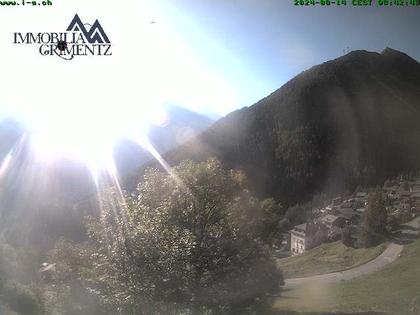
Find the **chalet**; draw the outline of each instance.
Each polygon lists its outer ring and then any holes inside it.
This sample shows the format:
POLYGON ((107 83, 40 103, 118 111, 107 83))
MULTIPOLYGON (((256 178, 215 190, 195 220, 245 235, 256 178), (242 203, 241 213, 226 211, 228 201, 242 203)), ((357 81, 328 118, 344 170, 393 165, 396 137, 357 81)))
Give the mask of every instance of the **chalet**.
POLYGON ((397 196, 400 198, 409 198, 411 196, 411 192, 407 190, 402 189, 398 189, 400 190, 397 190, 397 196))
POLYGON ((395 186, 387 186, 389 187, 384 186, 383 189, 384 191, 389 193, 393 193, 395 194, 398 188, 398 187, 394 185, 395 186))
POLYGON ((367 192, 360 192, 356 193, 356 198, 360 199, 364 199, 367 198, 368 195, 367 192))
POLYGON ((345 201, 341 204, 340 209, 347 208, 351 208, 353 207, 354 199, 350 199, 345 201))
POLYGON ((339 210, 341 209, 338 207, 333 207, 332 209, 328 214, 336 216, 340 213, 339 210))
POLYGON ((363 214, 365 211, 365 207, 361 207, 361 208, 356 209, 357 213, 359 213, 359 215, 363 215, 363 214))
POLYGON ((357 207, 365 206, 367 202, 368 197, 368 193, 366 192, 357 192, 355 196, 355 200, 354 204, 356 208, 357 207))
POLYGON ((343 199, 340 197, 338 197, 334 199, 333 198, 332 205, 336 206, 340 205, 343 199))
POLYGON ((420 214, 420 193, 416 193, 411 196, 412 200, 412 204, 414 209, 417 214, 420 214))
POLYGON ((336 241, 340 239, 341 238, 342 230, 341 228, 336 226, 332 226, 328 231, 328 232, 327 236, 330 241, 336 241))
POLYGON ((294 227, 291 231, 291 236, 290 245, 291 251, 293 255, 296 255, 304 253, 307 247, 308 240, 307 237, 307 225, 306 223, 304 224, 298 225, 294 227))
POLYGON ((365 207, 366 203, 366 201, 361 199, 355 199, 351 208, 355 209, 360 208, 361 208, 365 207))
MULTIPOLYGON (((39 271, 42 275, 43 276, 41 277, 47 281, 51 281, 53 276, 56 271, 56 266, 55 262, 54 264, 46 263, 46 262, 42 264, 39 270, 39 271)), ((0 311, 1 313, 1 309, 0 311)))
POLYGON ((335 206, 331 205, 329 206, 328 206, 324 209, 327 210, 323 213, 332 214, 334 215, 336 213, 337 213, 340 208, 340 206, 335 206))
POLYGON ((384 187, 383 189, 385 193, 386 196, 391 199, 395 199, 398 198, 397 193, 397 188, 396 186, 392 186, 390 187, 384 187))
POLYGON ((282 247, 286 247, 286 246, 288 247, 290 243, 290 234, 288 233, 282 233, 281 238, 281 245, 282 247))
POLYGON ((321 223, 330 228, 333 226, 337 226, 336 224, 339 219, 338 216, 332 215, 326 215, 320 219, 320 223, 321 223))
POLYGON ((359 222, 360 218, 360 214, 356 211, 351 208, 343 208, 341 209, 340 210, 340 214, 339 212, 338 217, 344 220, 346 224, 356 224, 359 222))
POLYGON ((41 266, 41 268, 39 270, 40 273, 45 273, 49 271, 56 271, 56 264, 43 263, 41 266))

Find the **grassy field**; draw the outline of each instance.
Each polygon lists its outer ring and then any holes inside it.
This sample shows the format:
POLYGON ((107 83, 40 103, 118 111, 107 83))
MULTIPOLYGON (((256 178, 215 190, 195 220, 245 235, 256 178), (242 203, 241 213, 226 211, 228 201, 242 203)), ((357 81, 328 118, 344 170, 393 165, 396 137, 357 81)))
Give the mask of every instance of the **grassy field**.
POLYGON ((320 274, 342 270, 357 266, 373 259, 382 253, 386 246, 386 244, 379 245, 379 246, 367 249, 356 249, 343 245, 341 241, 333 243, 324 244, 301 255, 283 259, 278 259, 277 263, 284 273, 285 278, 302 277, 320 274))
POLYGON ((274 305, 276 310, 289 311, 294 312, 291 314, 313 314, 317 313, 340 314, 367 314, 418 315, 420 312, 415 313, 411 312, 411 308, 416 298, 420 303, 420 240, 408 245, 406 245, 400 258, 380 271, 371 275, 356 279, 335 284, 325 285, 315 285, 312 287, 306 287, 285 291, 283 295, 274 305))

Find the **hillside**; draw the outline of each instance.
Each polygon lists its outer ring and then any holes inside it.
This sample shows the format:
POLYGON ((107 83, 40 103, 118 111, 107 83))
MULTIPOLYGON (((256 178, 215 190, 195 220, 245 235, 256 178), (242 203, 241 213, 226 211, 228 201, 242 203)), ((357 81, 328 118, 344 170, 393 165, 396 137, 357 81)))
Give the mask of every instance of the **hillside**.
POLYGON ((325 243, 320 246, 307 251, 304 254, 281 259, 277 259, 277 264, 282 271, 286 279, 293 278, 305 277, 350 269, 365 263, 375 258, 385 250, 387 244, 381 244, 375 247, 367 248, 354 248, 345 246, 341 241, 338 241, 333 243, 325 243))
MULTIPOLYGON (((261 196, 274 196, 289 205, 300 201, 319 191, 336 192, 354 188, 358 185, 377 183, 402 171, 420 167, 420 156, 418 146, 420 136, 420 63, 402 53, 388 48, 379 54, 365 51, 354 51, 339 58, 314 67, 300 74, 273 93, 252 106, 234 112, 217 122, 197 139, 167 154, 164 158, 173 165, 184 159, 200 160, 210 156, 218 157, 227 168, 239 168, 244 170, 254 191, 261 196)), ((130 189, 142 174, 144 167, 126 181, 130 189)), ((147 166, 157 166, 153 163, 147 166)))
POLYGON ((316 284, 290 290, 283 294, 284 299, 278 299, 274 306, 281 314, 314 314, 371 314, 402 315, 419 314, 412 310, 419 310, 420 304, 420 299, 418 287, 418 280, 420 276, 420 240, 415 241, 404 247, 401 257, 378 272, 351 280, 333 284, 316 284))

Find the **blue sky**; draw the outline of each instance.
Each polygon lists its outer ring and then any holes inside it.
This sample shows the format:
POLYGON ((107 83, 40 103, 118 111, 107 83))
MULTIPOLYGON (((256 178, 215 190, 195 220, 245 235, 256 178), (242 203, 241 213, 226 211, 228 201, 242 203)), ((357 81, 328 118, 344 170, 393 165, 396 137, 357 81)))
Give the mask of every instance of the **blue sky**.
MULTIPOLYGON (((420 7, 354 7, 349 5, 345 7, 295 7, 290 0, 177 0, 161 2, 160 11, 165 19, 176 29, 177 33, 185 42, 199 60, 226 80, 240 95, 233 107, 248 106, 272 92, 297 74, 311 66, 340 56, 348 46, 350 50, 363 49, 380 52, 387 46, 403 51, 420 61, 420 7)), ((219 112, 224 111, 216 106, 219 112)))

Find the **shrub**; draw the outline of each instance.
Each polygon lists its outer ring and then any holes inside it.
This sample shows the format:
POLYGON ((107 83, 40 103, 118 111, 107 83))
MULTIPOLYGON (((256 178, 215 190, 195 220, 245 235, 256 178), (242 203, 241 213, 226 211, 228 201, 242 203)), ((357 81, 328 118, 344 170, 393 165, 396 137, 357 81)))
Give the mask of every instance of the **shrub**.
POLYGON ((24 285, 11 281, 10 281, 3 287, 2 294, 2 300, 13 310, 23 315, 37 315, 41 313, 43 309, 41 300, 36 291, 28 286, 24 285))

